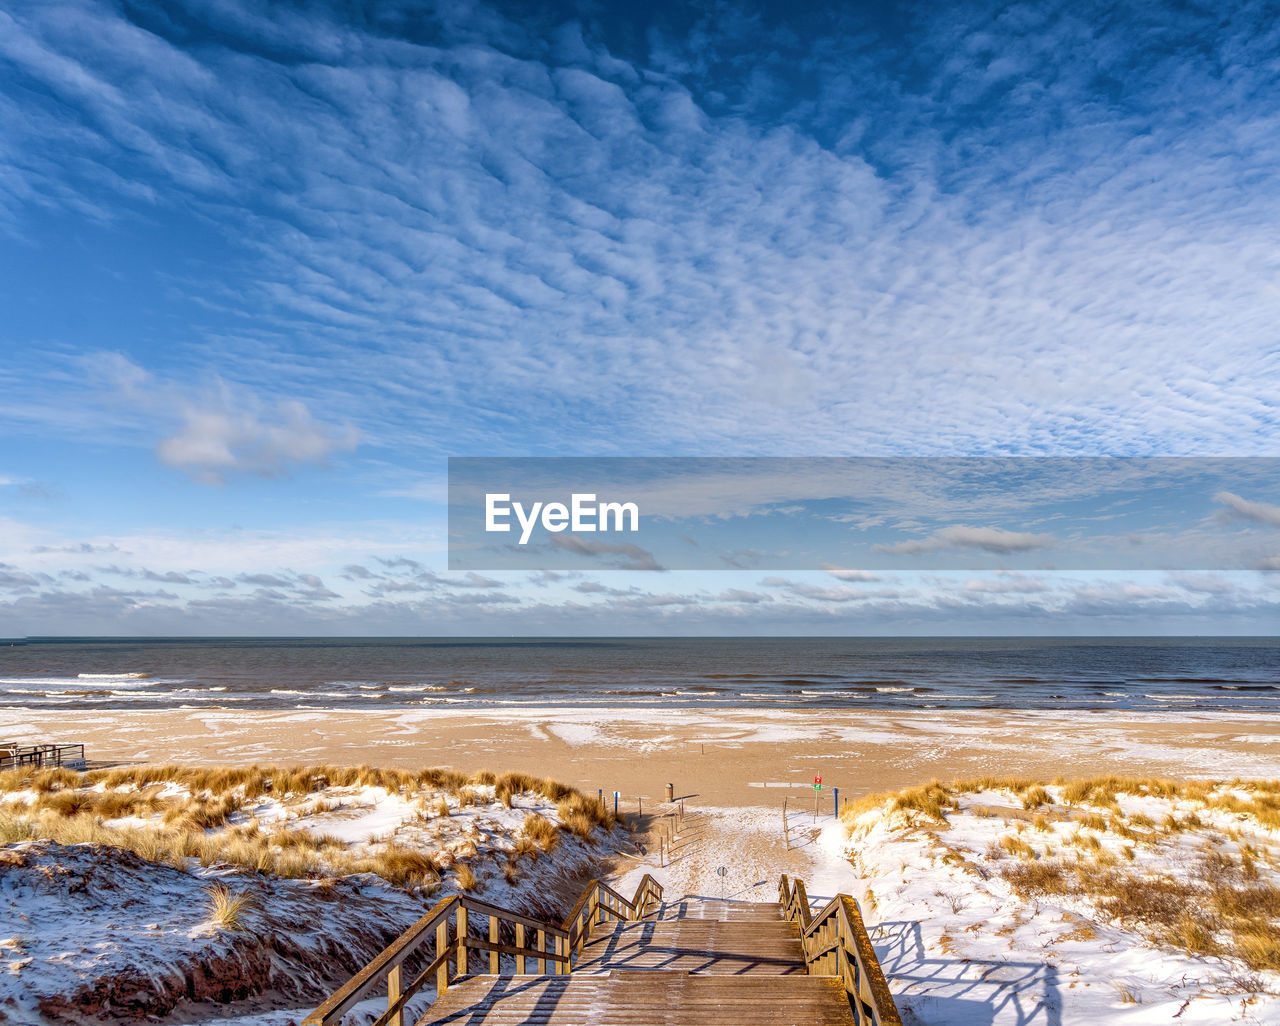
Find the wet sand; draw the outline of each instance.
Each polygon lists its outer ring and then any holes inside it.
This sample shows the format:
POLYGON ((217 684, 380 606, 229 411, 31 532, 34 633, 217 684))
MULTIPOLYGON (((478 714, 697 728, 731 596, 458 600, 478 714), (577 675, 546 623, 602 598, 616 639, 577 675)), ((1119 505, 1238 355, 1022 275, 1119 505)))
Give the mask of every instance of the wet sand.
POLYGON ((0 710, 0 739, 85 743, 90 763, 178 762, 204 764, 369 764, 405 768, 440 765, 466 770, 518 770, 547 775, 589 791, 622 792, 621 807, 634 812, 638 801, 662 799, 668 781, 679 795, 697 796, 702 805, 781 805, 784 796, 813 805, 813 776, 823 776, 823 806, 836 786, 844 799, 925 782, 989 775, 1020 775, 1047 779, 1107 773, 1179 777, 1280 777, 1280 723, 1262 717, 1215 713, 1183 715, 993 711, 861 712, 524 707, 500 712, 420 710, 312 710, 288 712, 223 710, 111 712, 0 710))

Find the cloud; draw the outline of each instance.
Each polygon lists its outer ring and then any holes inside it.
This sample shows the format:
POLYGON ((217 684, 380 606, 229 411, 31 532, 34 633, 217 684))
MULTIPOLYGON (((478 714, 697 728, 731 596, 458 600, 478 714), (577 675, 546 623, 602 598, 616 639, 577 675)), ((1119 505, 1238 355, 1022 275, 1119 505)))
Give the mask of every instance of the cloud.
POLYGON ((117 545, 113 544, 97 545, 86 542, 81 542, 59 546, 35 546, 29 550, 34 554, 58 553, 65 554, 86 554, 116 552, 121 551, 117 545))
POLYGON ((823 564, 822 569, 831 576, 843 581, 852 581, 873 582, 881 580, 880 575, 870 571, 837 567, 830 564, 823 564))
POLYGON ((442 578, 442 583, 454 588, 479 588, 488 589, 501 588, 505 586, 503 582, 492 578, 485 577, 474 572, 469 571, 459 577, 449 576, 442 578))
POLYGON ((1280 506, 1262 502, 1247 500, 1236 494, 1228 491, 1220 491, 1214 495, 1214 501, 1226 506, 1228 510, 1221 511, 1222 516, 1248 520, 1271 526, 1280 526, 1280 506))
MULTIPOLYGON (((742 32, 720 7, 626 43, 601 20, 577 28, 476 3, 449 8, 425 38, 394 16, 372 22, 333 6, 283 14, 265 3, 235 0, 190 11, 183 28, 134 6, 23 4, 0 28, 0 215, 14 232, 37 232, 45 210, 125 226, 140 205, 176 239, 191 222, 220 232, 231 257, 195 272, 164 266, 166 287, 205 310, 186 356, 209 350, 262 393, 259 405, 199 395, 164 434, 164 457, 202 480, 239 472, 275 474, 350 447, 347 419, 375 440, 479 451, 508 450, 516 422, 530 451, 574 444, 578 451, 612 451, 620 435, 651 451, 970 453, 1271 451, 1277 402, 1270 327, 1280 315, 1269 259, 1280 149, 1266 97, 1274 42, 1260 4, 1245 4, 1236 18, 1132 4, 1095 26, 1061 3, 998 17, 984 4, 917 12, 909 33, 841 4, 742 32)), ((74 435, 86 425, 65 400, 69 384, 36 355, 22 355, 21 391, 6 412, 74 435)))
POLYGON ((282 575, 265 573, 242 573, 237 578, 237 582, 261 587, 274 588, 290 588, 293 582, 288 578, 282 575))
POLYGON ((969 579, 963 585, 965 592, 991 594, 1035 594, 1051 591, 1048 585, 1043 579, 1027 577, 1019 574, 1009 574, 994 578, 969 579))
POLYGON ((926 538, 872 547, 877 551, 893 554, 909 555, 920 554, 950 549, 974 549, 997 554, 1020 552, 1051 547, 1058 541, 1052 535, 1010 531, 998 528, 982 527, 950 526, 934 532, 926 538))
POLYGON ((234 387, 218 378, 202 389, 187 388, 157 378, 119 353, 96 354, 89 362, 115 394, 138 410, 149 411, 162 420, 178 420, 177 430, 157 443, 156 453, 161 462, 206 483, 223 483, 230 473, 249 473, 267 477, 280 476, 296 465, 323 464, 332 453, 354 449, 361 436, 351 424, 334 425, 318 421, 300 400, 281 398, 266 402, 247 389, 234 387))
POLYGON ((766 594, 734 588, 726 590, 715 596, 714 602, 742 603, 751 605, 773 601, 773 597, 766 594))
POLYGON ((220 404, 202 407, 185 403, 181 413, 183 425, 177 434, 162 440, 157 447, 157 455, 166 465, 186 471, 200 480, 221 484, 227 472, 240 471, 276 477, 295 464, 322 464, 332 452, 354 449, 360 435, 349 425, 337 429, 317 421, 302 403, 295 400, 280 400, 271 408, 260 410, 239 410, 220 404))
POLYGON ((610 543, 584 539, 576 535, 555 534, 550 536, 551 546, 573 553, 594 558, 599 558, 619 569, 632 570, 659 571, 665 569, 658 564, 652 553, 631 543, 610 543))

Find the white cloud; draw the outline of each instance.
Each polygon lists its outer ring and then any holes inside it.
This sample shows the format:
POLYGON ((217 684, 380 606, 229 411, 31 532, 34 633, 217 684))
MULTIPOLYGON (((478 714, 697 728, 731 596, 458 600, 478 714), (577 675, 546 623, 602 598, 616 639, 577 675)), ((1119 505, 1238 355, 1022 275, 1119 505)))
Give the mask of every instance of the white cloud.
POLYGON ((881 580, 881 575, 870 571, 855 569, 840 568, 829 564, 824 564, 822 568, 825 572, 839 580, 848 582, 853 581, 872 582, 881 580))
MULTIPOLYGON (((1220 491, 1214 495, 1214 501, 1227 506, 1236 517, 1253 521, 1270 526, 1280 526, 1280 506, 1262 502, 1247 500, 1236 494, 1228 491, 1220 491)), ((1228 516, 1233 515, 1223 510, 1223 515, 1228 516)))
POLYGON ((941 529, 922 539, 911 540, 900 543, 874 546, 875 550, 893 554, 920 554, 949 549, 974 549, 997 554, 1013 553, 1052 547, 1057 541, 1052 535, 1010 531, 998 528, 984 527, 969 527, 957 525, 941 529))
POLYGON ((354 449, 361 435, 350 423, 336 425, 318 421, 301 401, 294 399, 263 400, 246 388, 236 388, 218 379, 200 390, 157 378, 119 353, 98 354, 89 364, 104 376, 113 393, 128 402, 135 410, 152 414, 158 421, 179 420, 180 427, 157 444, 156 451, 161 462, 208 483, 222 483, 227 475, 235 472, 277 477, 299 464, 322 464, 332 453, 354 449))

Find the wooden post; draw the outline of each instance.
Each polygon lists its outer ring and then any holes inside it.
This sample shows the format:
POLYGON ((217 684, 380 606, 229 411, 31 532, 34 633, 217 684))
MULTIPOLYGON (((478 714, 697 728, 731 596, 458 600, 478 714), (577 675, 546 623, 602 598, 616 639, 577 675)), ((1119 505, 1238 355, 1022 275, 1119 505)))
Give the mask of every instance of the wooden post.
MULTIPOLYGON (((537 949, 541 955, 545 956, 546 952, 546 934, 545 930, 541 928, 537 930, 537 949)), ((547 961, 545 957, 541 957, 537 961, 539 973, 543 975, 547 975, 547 961)))
MULTIPOLYGON (((499 922, 497 916, 490 914, 488 917, 489 926, 488 937, 491 944, 496 945, 499 940, 499 922)), ((499 952, 491 948, 489 955, 489 970, 491 975, 499 975, 499 952)))
POLYGON ((789 829, 787 821, 787 806, 788 796, 784 796, 783 822, 784 832, 784 838, 786 846, 786 850, 789 851, 789 829))
MULTIPOLYGON (((402 964, 396 964, 389 970, 387 978, 388 984, 388 1009, 400 998, 402 991, 402 964)), ((397 1011, 388 1019, 388 1026, 403 1026, 403 1016, 402 1011, 397 1011)))
POLYGON ((468 913, 465 906, 459 905, 457 915, 457 941, 458 945, 457 960, 457 976, 464 976, 468 974, 468 951, 467 947, 468 925, 468 913))
MULTIPOLYGON (((515 946, 519 949, 525 948, 525 928, 522 922, 515 923, 515 946)), ((516 954, 516 975, 526 975, 527 969, 526 956, 522 953, 516 954)))
POLYGON ((668 802, 674 802, 674 787, 673 783, 668 783, 666 786, 666 798, 668 802))
POLYGON ((643 796, 637 796, 638 804, 638 815, 642 817, 643 815, 643 796))
POLYGON ((448 990, 449 974, 448 941, 448 924, 447 917, 438 924, 436 932, 436 951, 437 957, 444 955, 443 960, 437 970, 437 996, 443 995, 448 990))

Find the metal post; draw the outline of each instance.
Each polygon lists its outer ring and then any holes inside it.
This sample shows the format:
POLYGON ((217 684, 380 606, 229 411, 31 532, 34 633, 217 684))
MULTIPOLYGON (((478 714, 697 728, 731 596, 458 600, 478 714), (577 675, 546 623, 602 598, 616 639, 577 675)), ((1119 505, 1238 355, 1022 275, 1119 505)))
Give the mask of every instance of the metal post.
POLYGON ((615 790, 614 795, 614 812, 615 818, 618 814, 619 792, 615 790))
POLYGON ((838 787, 833 787, 834 805, 834 815, 837 819, 839 816, 839 794, 838 787))

